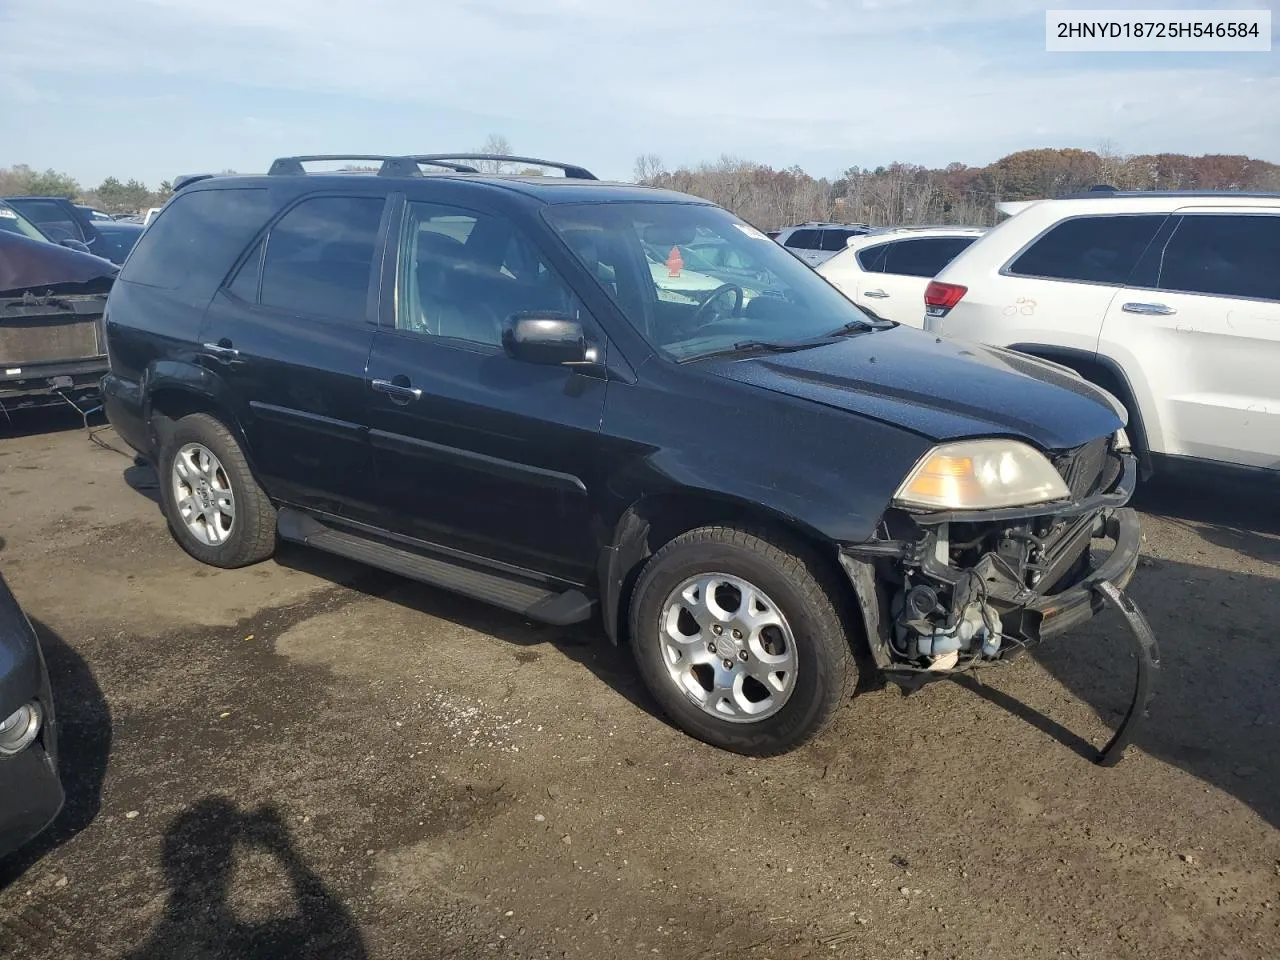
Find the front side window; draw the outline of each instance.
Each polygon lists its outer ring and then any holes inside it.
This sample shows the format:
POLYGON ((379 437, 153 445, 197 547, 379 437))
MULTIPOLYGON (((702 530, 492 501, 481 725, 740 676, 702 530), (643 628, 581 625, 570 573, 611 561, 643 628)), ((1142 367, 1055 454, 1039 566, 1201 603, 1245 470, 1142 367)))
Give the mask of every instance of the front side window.
POLYGON ((906 276, 929 278, 936 276, 942 269, 975 239, 970 237, 935 237, 904 240, 891 244, 884 267, 884 273, 906 276))
POLYGON ((291 208, 269 231, 261 275, 259 303, 296 314, 357 322, 367 319, 369 292, 385 200, 375 197, 311 197, 291 208))
POLYGON ((523 233, 502 218, 431 203, 409 202, 401 239, 395 323, 398 330, 492 346, 500 344, 503 327, 514 314, 531 312, 585 319, 578 300, 523 233))
POLYGON ((1163 252, 1158 283, 1160 289, 1231 297, 1280 300, 1280 215, 1220 215, 1202 214, 1183 216, 1163 252))
POLYGON ((1010 264, 1008 271, 1012 275, 1120 285, 1126 282, 1142 254, 1166 218, 1164 214, 1146 215, 1085 216, 1066 220, 1051 228, 1010 264))
POLYGON ((742 341, 778 342, 829 336, 851 324, 861 327, 871 319, 803 263, 756 230, 720 208, 702 204, 640 202, 636 203, 570 204, 550 206, 543 214, 583 265, 612 298, 630 323, 653 345, 671 359, 684 360, 730 348, 742 341), (698 254, 710 248, 717 250, 713 257, 698 254))

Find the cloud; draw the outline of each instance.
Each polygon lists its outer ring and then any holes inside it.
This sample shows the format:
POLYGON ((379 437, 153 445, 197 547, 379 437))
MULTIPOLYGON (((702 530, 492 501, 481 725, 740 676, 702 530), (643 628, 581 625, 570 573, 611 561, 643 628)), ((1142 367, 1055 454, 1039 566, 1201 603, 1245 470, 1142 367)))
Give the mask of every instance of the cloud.
MULTIPOLYGON (((171 84, 193 85, 231 102, 233 91, 281 91, 309 97, 320 114, 327 99, 355 97, 463 126, 467 115, 537 133, 540 143, 566 143, 617 173, 629 172, 631 156, 654 150, 676 163, 730 153, 779 164, 830 164, 832 168, 896 158, 934 163, 950 159, 987 160, 1018 147, 1052 143, 1090 146, 1107 137, 1129 151, 1164 149, 1280 155, 1280 84, 1268 55, 1137 60, 1112 54, 1076 59, 1043 51, 1044 0, 699 0, 290 0, 7 0, 0 24, 8 43, 0 71, 0 91, 20 91, 27 101, 84 81, 87 91, 116 83, 163 92, 171 84)), ((260 128, 266 152, 276 151, 290 119, 254 103, 245 134, 260 128)), ((336 126, 330 140, 347 142, 336 126)))

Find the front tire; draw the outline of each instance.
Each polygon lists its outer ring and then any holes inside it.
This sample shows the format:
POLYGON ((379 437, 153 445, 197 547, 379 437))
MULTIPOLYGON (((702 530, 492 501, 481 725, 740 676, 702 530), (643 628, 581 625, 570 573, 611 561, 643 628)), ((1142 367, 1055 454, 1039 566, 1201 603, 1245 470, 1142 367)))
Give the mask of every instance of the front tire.
POLYGON ((218 419, 203 413, 189 415, 178 420, 165 438, 158 467, 163 510, 175 539, 189 554, 204 563, 222 568, 237 568, 259 562, 273 555, 276 544, 276 511, 252 473, 239 443, 229 429, 218 419))
POLYGON ((630 609, 630 634, 633 653, 647 688, 677 726, 700 740, 737 753, 765 756, 787 752, 810 740, 827 726, 841 702, 851 695, 858 676, 852 650, 834 599, 837 588, 825 568, 804 549, 761 532, 730 526, 696 528, 672 540, 651 558, 637 581, 630 609))

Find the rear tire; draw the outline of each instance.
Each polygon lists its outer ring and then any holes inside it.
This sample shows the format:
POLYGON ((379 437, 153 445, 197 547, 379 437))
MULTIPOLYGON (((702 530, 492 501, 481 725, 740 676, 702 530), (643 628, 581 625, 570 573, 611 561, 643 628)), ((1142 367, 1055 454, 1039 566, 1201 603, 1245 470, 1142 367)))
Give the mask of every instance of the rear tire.
POLYGON ((175 539, 189 554, 204 563, 223 568, 238 568, 259 562, 273 555, 276 545, 276 510, 254 477, 237 439, 219 419, 199 412, 177 420, 164 438, 157 468, 163 509, 175 539))
POLYGON ((835 602, 838 588, 829 572, 807 550, 759 531, 727 525, 697 528, 674 539, 652 557, 638 578, 630 609, 630 638, 635 659, 646 685, 669 718, 685 732, 712 745, 741 754, 768 756, 787 752, 810 740, 828 726, 841 702, 851 696, 858 676, 850 642, 835 602))

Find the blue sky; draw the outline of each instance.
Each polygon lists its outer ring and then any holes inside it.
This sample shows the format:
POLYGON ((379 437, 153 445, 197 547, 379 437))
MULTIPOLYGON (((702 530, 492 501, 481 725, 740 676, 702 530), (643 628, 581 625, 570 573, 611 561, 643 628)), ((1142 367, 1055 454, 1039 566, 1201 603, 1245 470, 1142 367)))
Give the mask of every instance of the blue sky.
POLYGON ((1044 51, 1045 8, 1268 8, 1266 0, 1193 3, 942 0, 86 0, 0 0, 0 166, 22 163, 65 170, 91 186, 110 174, 154 183, 180 173, 224 169, 261 171, 275 155, 315 152, 435 152, 474 149, 491 133, 503 133, 518 152, 580 162, 604 176, 629 179, 637 155, 656 152, 670 166, 729 155, 826 174, 893 161, 984 163, 1017 149, 1040 146, 1096 147, 1105 140, 1122 152, 1245 153, 1280 163, 1280 52, 1237 54, 1063 54, 1044 51))

